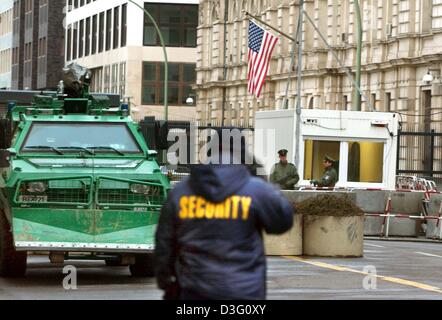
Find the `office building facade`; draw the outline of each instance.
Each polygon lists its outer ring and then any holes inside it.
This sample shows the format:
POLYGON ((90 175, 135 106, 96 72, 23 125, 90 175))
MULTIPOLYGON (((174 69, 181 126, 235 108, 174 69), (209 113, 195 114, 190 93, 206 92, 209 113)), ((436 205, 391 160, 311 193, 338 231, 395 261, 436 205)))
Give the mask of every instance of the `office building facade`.
POLYGON ((14 0, 13 19, 13 38, 12 61, 12 88, 19 90, 29 89, 34 90, 55 89, 61 79, 62 69, 64 65, 64 31, 63 22, 65 5, 63 1, 55 0, 14 0))
POLYGON ((12 24, 13 14, 13 0, 3 0, 0 4, 0 90, 6 90, 11 88, 11 79, 12 57, 12 30, 13 22, 12 24))
MULTIPOLYGON (((148 116, 164 117, 164 56, 160 40, 152 23, 140 8, 126 0, 107 0, 83 1, 67 0, 68 10, 66 18, 66 63, 75 62, 92 70, 93 76, 92 90, 96 92, 117 93, 124 97, 129 97, 132 105, 133 117, 138 120, 148 116)), ((198 1, 155 1, 149 2, 137 0, 136 3, 147 10, 158 24, 163 34, 169 61, 168 111, 170 119, 191 120, 195 119, 195 106, 187 104, 188 98, 195 98, 192 90, 195 80, 197 27, 198 23, 198 1)))

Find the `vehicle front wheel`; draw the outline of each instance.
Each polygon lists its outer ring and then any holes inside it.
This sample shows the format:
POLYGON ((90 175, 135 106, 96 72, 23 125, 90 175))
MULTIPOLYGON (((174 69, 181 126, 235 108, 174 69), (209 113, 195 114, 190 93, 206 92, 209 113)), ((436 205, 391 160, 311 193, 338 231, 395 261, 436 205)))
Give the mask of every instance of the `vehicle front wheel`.
POLYGON ((154 265, 154 254, 141 254, 136 256, 135 264, 129 266, 130 271, 132 276, 135 277, 153 277, 155 276, 154 265))
POLYGON ((22 277, 26 274, 27 260, 27 252, 16 252, 13 241, 13 235, 11 231, 10 225, 7 220, 2 210, 0 210, 0 276, 5 277, 22 277))

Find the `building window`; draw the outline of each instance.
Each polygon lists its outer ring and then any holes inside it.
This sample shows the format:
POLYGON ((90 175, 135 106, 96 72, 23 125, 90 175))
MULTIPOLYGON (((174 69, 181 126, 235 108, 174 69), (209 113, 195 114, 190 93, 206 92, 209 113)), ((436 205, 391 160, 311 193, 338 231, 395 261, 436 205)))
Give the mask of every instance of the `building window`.
POLYGON ((102 85, 103 69, 102 67, 98 67, 100 68, 91 69, 92 75, 92 81, 91 88, 91 92, 102 92, 102 85))
MULTIPOLYGON (((326 154, 336 160, 340 160, 340 150, 341 142, 337 141, 329 141, 305 140, 304 176, 304 180, 314 180, 312 179, 320 180, 324 172, 324 167, 323 165, 326 154)), ((335 164, 335 168, 338 172, 339 168, 339 164, 335 164)))
POLYGON ((121 97, 123 97, 125 96, 126 74, 126 63, 124 62, 120 64, 120 74, 119 89, 119 93, 121 97))
POLYGON ((383 183, 383 177, 384 149, 384 143, 362 142, 348 142, 349 149, 348 154, 348 165, 347 178, 348 182, 383 183))
POLYGON ((398 16, 399 24, 399 33, 402 34, 407 33, 409 32, 410 20, 410 4, 408 0, 400 0, 399 3, 399 12, 398 16))
POLYGON ((373 93, 371 96, 371 104, 374 111, 376 111, 376 106, 377 98, 376 93, 373 93))
POLYGON ((98 16, 96 15, 94 15, 92 19, 92 48, 91 55, 96 54, 97 48, 97 20, 98 16))
POLYGON ((40 38, 38 42, 38 57, 46 56, 46 41, 46 37, 42 37, 44 38, 40 38))
POLYGON ((67 46, 66 57, 66 61, 70 61, 72 56, 72 25, 69 25, 67 31, 67 46))
POLYGON ((122 7, 121 20, 121 47, 125 47, 127 43, 127 4, 124 4, 122 7))
POLYGON ((442 0, 433 0, 432 3, 433 3, 432 12, 432 28, 436 29, 441 28, 442 28, 442 0))
MULTIPOLYGON (((170 63, 168 75, 169 80, 168 101, 170 105, 186 105, 187 98, 192 95, 192 86, 195 82, 195 64, 184 64, 170 63)), ((146 62, 143 65, 143 76, 142 101, 144 105, 159 105, 164 103, 164 63, 146 62)))
POLYGON ((112 78, 111 93, 118 93, 118 79, 119 81, 118 74, 119 64, 113 64, 112 67, 112 78))
POLYGON ((84 20, 82 20, 80 21, 80 25, 79 34, 80 32, 79 39, 79 50, 78 57, 81 58, 83 57, 84 53, 84 45, 85 41, 84 30, 84 20))
POLYGON ((78 34, 78 23, 75 23, 73 29, 73 52, 72 56, 73 60, 77 59, 77 52, 78 34))
POLYGON ((105 93, 109 93, 110 85, 110 71, 111 73, 110 67, 111 69, 110 65, 104 67, 104 75, 103 88, 103 92, 105 93))
POLYGON ((85 37, 86 41, 85 48, 85 56, 89 56, 90 54, 91 35, 91 18, 87 18, 86 21, 86 33, 85 37))
POLYGON ((119 7, 115 7, 117 8, 114 8, 114 19, 113 42, 113 49, 115 49, 119 47, 120 26, 120 14, 119 7))
MULTIPOLYGON (((196 47, 197 30, 198 22, 198 5, 176 5, 154 4, 145 4, 145 8, 153 17, 157 21, 165 42, 165 46, 178 47, 196 47)), ((160 40, 154 27, 154 26, 148 17, 145 17, 144 24, 144 46, 157 46, 161 45, 160 40)))
POLYGON ((392 107, 391 103, 392 101, 391 94, 392 93, 388 92, 386 94, 386 99, 385 104, 387 113, 388 112, 392 112, 392 107))
POLYGON ((99 50, 98 48, 99 53, 103 52, 104 48, 105 29, 105 26, 104 21, 105 15, 103 11, 99 16, 99 50))
POLYGON ((108 10, 106 13, 106 51, 110 50, 111 49, 112 33, 112 10, 108 10))

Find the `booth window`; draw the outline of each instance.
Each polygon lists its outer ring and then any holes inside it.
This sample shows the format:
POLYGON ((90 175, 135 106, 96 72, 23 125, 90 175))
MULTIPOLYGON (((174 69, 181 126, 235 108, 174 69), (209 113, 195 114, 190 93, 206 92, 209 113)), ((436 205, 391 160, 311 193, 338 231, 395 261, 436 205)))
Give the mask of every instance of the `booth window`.
POLYGON ((384 149, 384 143, 372 142, 349 142, 348 157, 348 181, 351 182, 378 183, 383 183, 383 171, 384 149))
POLYGON ((323 165, 324 161, 324 157, 327 155, 331 157, 337 161, 335 164, 335 168, 339 176, 339 168, 340 150, 341 142, 337 141, 324 141, 306 140, 305 143, 304 176, 304 180, 321 179, 325 170, 323 165))

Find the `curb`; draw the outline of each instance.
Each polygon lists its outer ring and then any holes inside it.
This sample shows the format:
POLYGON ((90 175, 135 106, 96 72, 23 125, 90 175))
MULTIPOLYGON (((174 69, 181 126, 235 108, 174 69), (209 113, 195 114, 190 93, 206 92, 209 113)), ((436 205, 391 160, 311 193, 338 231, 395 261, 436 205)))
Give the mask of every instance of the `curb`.
POLYGON ((434 243, 441 244, 442 242, 442 240, 437 240, 421 238, 402 238, 392 237, 388 238, 378 237, 364 237, 364 240, 381 241, 403 242, 425 243, 434 243))

